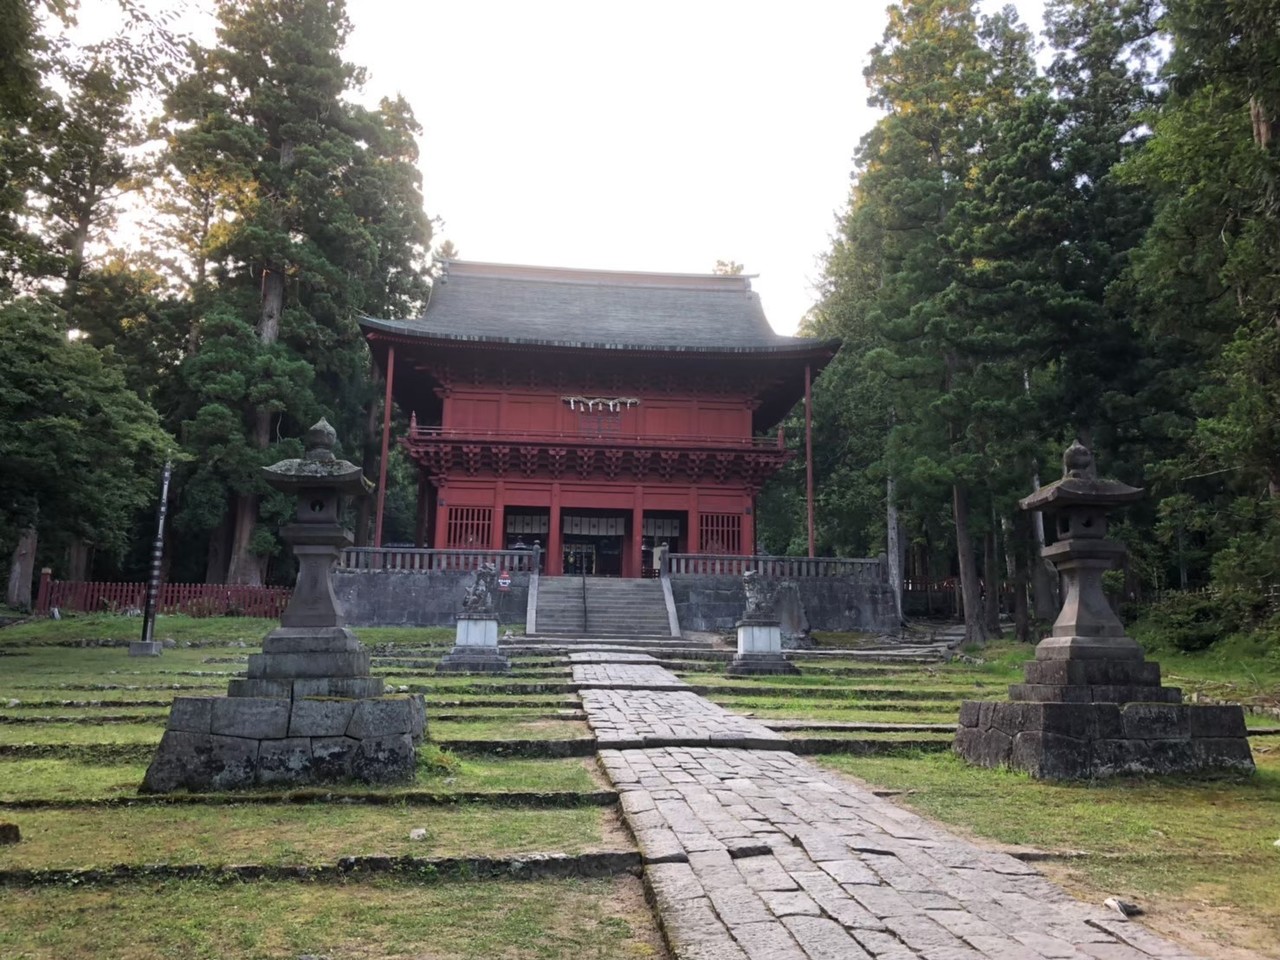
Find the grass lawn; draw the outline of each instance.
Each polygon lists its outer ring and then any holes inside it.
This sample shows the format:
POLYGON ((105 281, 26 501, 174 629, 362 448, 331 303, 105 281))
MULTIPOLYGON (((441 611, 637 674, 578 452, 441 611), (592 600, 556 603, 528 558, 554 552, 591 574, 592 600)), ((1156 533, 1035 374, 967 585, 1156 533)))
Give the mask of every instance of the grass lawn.
MULTIPOLYGON (((446 770, 419 768, 417 780, 405 788, 446 793, 497 792, 588 792, 605 788, 605 782, 592 759, 516 759, 452 758, 446 770)), ((118 763, 94 764, 65 759, 43 758, 39 759, 0 759, 0 801, 75 800, 134 796, 145 772, 146 763, 118 763)))
POLYGON ((759 718, 862 721, 916 723, 956 723, 960 706, 958 701, 922 702, 906 704, 840 700, 835 701, 802 698, 727 696, 712 695, 707 698, 733 712, 749 714, 759 718))
POLYGON ((454 721, 429 721, 428 734, 432 741, 464 740, 552 740, 590 738, 592 734, 586 722, 552 719, 502 719, 498 720, 454 721))
POLYGON ((122 807, 8 811, 5 816, 22 830, 22 843, 0 847, 0 869, 101 867, 119 863, 283 864, 331 862, 342 856, 387 855, 441 856, 565 852, 627 848, 612 811, 597 807, 534 810, 476 805, 442 806, 371 806, 356 804, 313 804, 294 807, 245 804, 122 807), (422 841, 409 840, 409 831, 425 827, 428 837, 422 841))
POLYGON ((10 960, 131 960, 253 958, 293 960, 304 953, 339 960, 388 960, 394 958, 481 960, 659 960, 667 956, 638 880, 629 877, 607 881, 478 882, 423 885, 394 880, 339 884, 258 883, 224 884, 190 881, 132 885, 127 890, 47 888, 5 891, 6 908, 0 915, 0 955, 10 960))
MULTIPOLYGON (((1254 778, 1208 781, 1122 780, 1063 785, 1038 782, 1022 774, 971 767, 949 754, 884 757, 825 756, 812 758, 824 766, 859 778, 875 786, 904 791, 898 801, 927 816, 989 840, 1053 851, 1076 851, 1085 855, 1048 863, 1046 871, 1084 899, 1096 903, 1113 894, 1143 905, 1153 926, 1173 934, 1192 926, 1208 933, 1211 941, 1270 957, 1280 957, 1280 851, 1273 844, 1280 835, 1280 746, 1253 741, 1259 772, 1254 778)), ((1214 958, 1223 955, 1209 946, 1201 950, 1214 958)))

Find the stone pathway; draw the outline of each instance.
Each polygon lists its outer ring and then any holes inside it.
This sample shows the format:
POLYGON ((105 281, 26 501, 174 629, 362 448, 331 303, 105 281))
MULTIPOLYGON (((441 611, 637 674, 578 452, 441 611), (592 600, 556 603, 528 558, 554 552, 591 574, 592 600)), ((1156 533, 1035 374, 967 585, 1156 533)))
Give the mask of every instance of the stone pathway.
POLYGON ((571 664, 604 663, 627 663, 657 665, 658 661, 652 656, 646 653, 615 652, 607 651, 594 651, 592 652, 580 652, 570 653, 568 658, 571 664))
POLYGON ((688 688, 688 684, 663 667, 639 663, 589 663, 573 665, 573 681, 582 690, 601 688, 620 690, 683 690, 688 688))
POLYGON ((654 747, 698 746, 749 747, 761 749, 788 749, 784 736, 759 723, 732 713, 689 691, 585 689, 581 691, 583 707, 601 749, 621 750, 654 747))
MULTIPOLYGON (((645 877, 676 960, 1055 960, 1196 960, 1191 953, 1108 911, 1076 901, 1020 860, 981 848, 789 753, 776 732, 730 713, 687 691, 600 690, 583 690, 583 706, 601 745, 601 762, 619 792, 624 815, 639 844, 645 864, 645 877)), ((634 667, 661 684, 667 671, 654 667, 634 667)))

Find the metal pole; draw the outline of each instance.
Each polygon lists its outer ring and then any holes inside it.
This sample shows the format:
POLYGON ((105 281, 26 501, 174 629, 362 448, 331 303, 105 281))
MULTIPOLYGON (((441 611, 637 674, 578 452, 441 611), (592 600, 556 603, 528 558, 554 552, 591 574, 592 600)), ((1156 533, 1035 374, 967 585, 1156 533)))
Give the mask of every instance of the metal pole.
POLYGON ((812 430, 811 365, 805 364, 805 433, 807 509, 808 551, 809 558, 815 558, 814 505, 812 440, 812 430))
POLYGON ((385 397, 381 453, 375 527, 374 546, 379 549, 382 544, 382 534, 386 492, 387 465, 389 450, 390 427, 395 355, 394 344, 388 344, 385 397))
POLYGON ((153 642, 154 627, 160 582, 164 545, 164 532, 167 516, 167 505, 172 469, 172 462, 167 460, 162 475, 162 490, 158 509, 156 533, 153 545, 152 560, 143 614, 142 642, 153 642))

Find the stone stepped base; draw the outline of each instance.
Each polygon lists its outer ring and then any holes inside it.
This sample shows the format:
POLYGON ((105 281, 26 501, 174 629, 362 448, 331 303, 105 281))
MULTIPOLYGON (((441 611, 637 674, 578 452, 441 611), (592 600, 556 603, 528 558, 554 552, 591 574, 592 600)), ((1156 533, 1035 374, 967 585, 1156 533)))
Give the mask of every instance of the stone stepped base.
POLYGON ((165 793, 180 789, 199 791, 243 789, 254 786, 314 784, 350 780, 372 783, 404 782, 414 778, 417 746, 426 731, 425 705, 421 695, 372 699, 289 699, 249 697, 175 697, 165 734, 143 780, 142 792, 165 793))
POLYGON ((1085 779, 1127 775, 1197 774, 1231 772, 1252 773, 1254 769, 1242 711, 1238 706, 1214 706, 1159 702, 1122 704, 1089 702, 963 702, 954 744, 954 752, 970 762, 989 767, 1007 766, 1043 779, 1085 779))

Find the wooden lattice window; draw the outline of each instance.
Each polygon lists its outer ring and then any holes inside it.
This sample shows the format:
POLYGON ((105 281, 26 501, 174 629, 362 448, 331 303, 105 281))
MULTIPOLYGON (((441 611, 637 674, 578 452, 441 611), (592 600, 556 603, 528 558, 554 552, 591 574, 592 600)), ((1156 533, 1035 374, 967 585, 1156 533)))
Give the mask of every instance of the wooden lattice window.
POLYGON ((741 518, 740 514, 702 513, 699 519, 699 551, 704 554, 741 555, 741 518))
POLYGON ((454 507, 448 507, 446 548, 490 549, 492 542, 493 507, 454 507))

